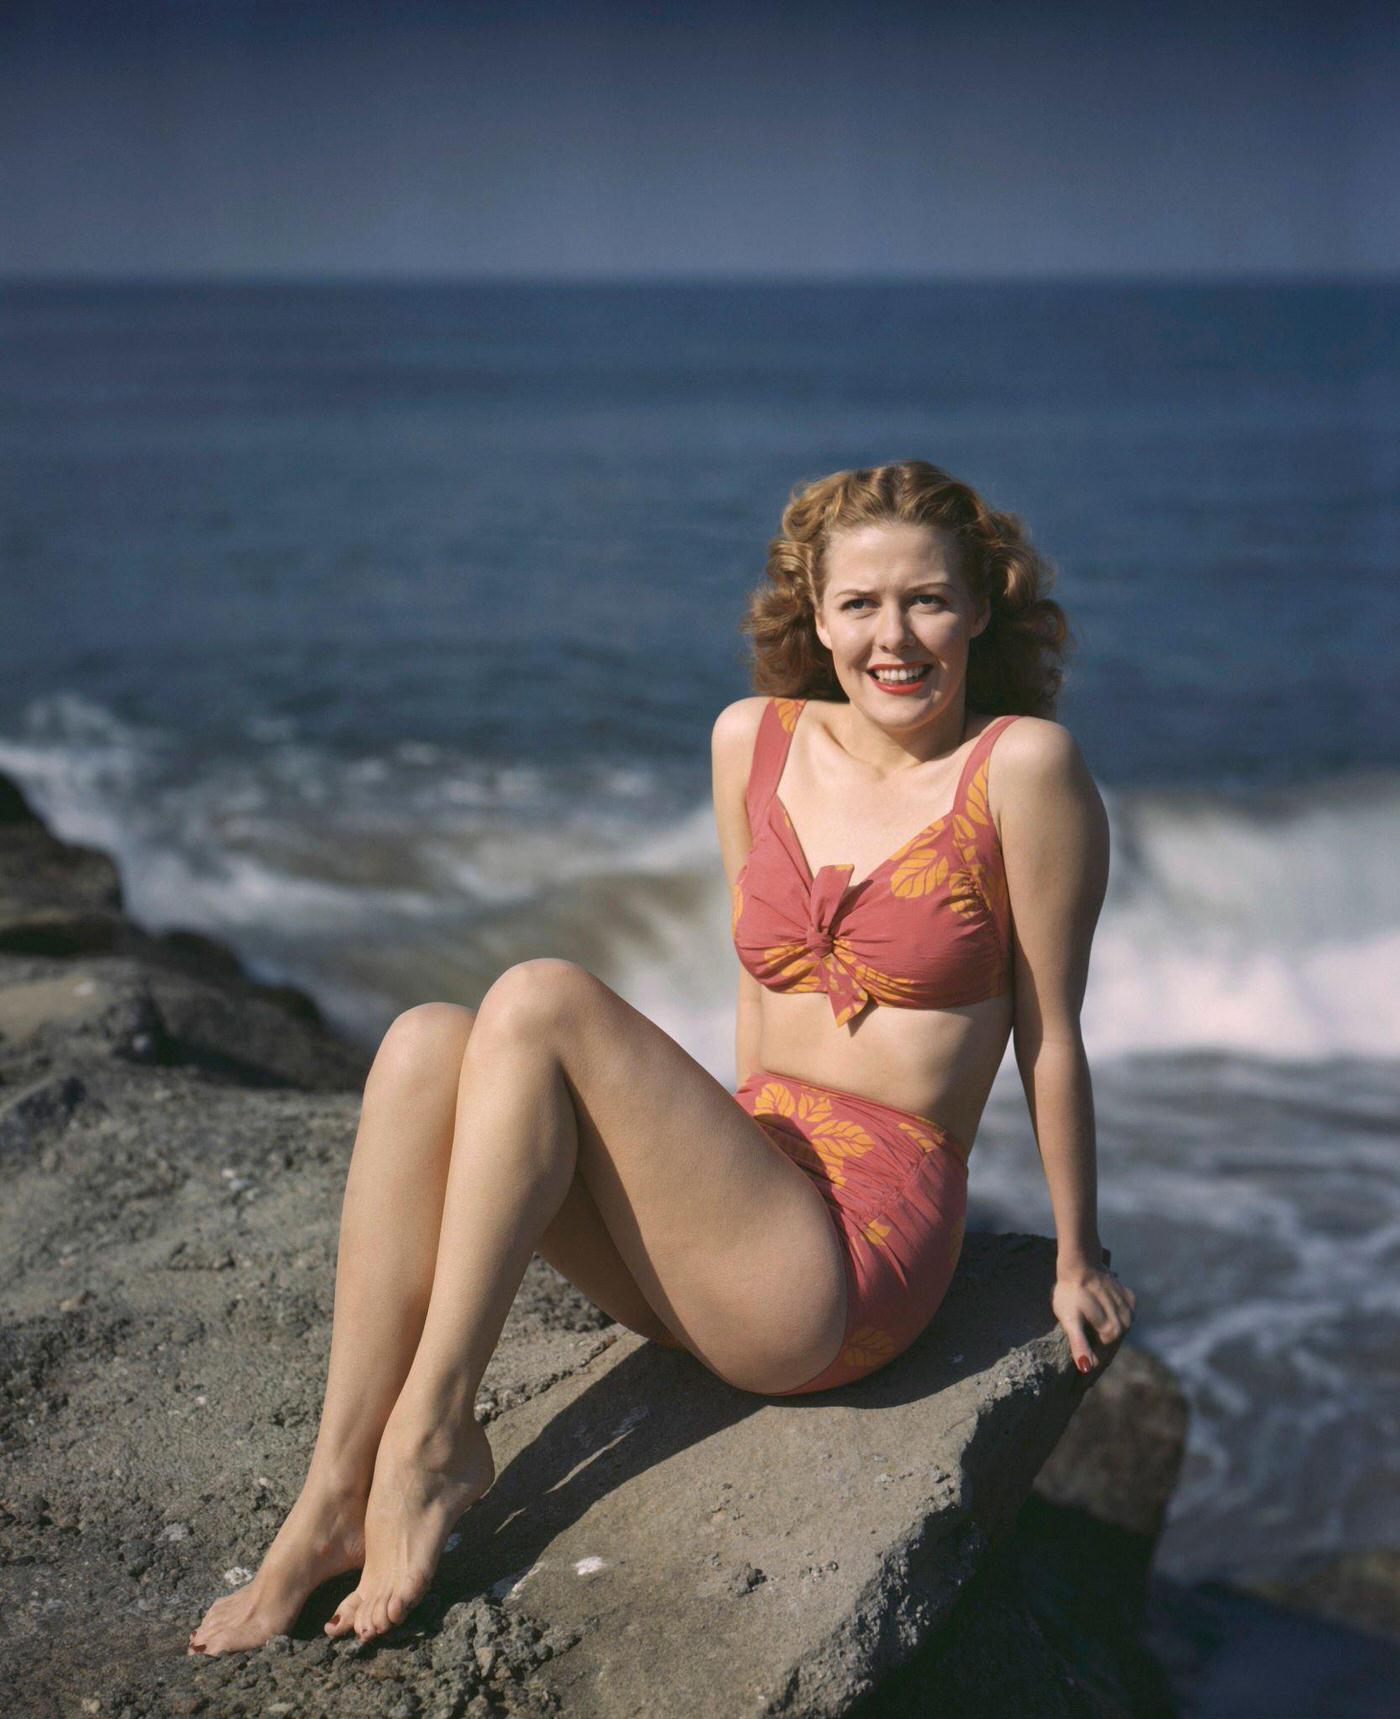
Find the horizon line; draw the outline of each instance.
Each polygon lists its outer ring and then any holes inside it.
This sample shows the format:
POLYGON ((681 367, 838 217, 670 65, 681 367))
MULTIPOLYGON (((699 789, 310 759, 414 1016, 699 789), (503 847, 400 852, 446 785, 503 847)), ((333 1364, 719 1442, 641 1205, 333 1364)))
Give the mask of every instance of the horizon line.
POLYGON ((0 271, 0 287, 48 286, 175 287, 183 286, 562 287, 890 286, 1061 285, 1379 285, 1400 282, 1400 269, 1359 269, 1319 272, 1297 269, 1158 270, 970 272, 947 271, 940 273, 831 271, 804 273, 721 272, 579 273, 508 272, 312 271, 179 270, 150 272, 83 270, 69 271, 0 271))

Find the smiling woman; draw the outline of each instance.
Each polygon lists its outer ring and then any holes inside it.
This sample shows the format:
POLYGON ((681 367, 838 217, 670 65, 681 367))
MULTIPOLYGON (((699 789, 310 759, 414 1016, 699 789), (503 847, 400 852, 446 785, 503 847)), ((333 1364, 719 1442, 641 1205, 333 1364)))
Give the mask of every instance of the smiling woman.
POLYGON ((1097 1234, 1092 1100, 1078 1023, 1092 936, 1107 885, 1108 833, 1103 804, 1070 734, 1051 718, 1069 635, 1064 612, 1045 594, 1054 574, 1014 516, 990 509, 969 487, 924 461, 835 474, 794 491, 747 614, 755 684, 775 696, 738 701, 716 723, 716 803, 732 896, 732 932, 741 967, 736 1048, 741 1100, 816 1183, 841 1233, 849 1283, 846 1347, 808 1389, 861 1376, 874 1367, 852 1333, 878 1331, 895 1355, 926 1325, 944 1292, 960 1245, 966 1162, 993 1080, 1012 1032, 1055 1210, 1061 1267, 1052 1303, 1082 1371, 1096 1364, 1090 1333, 1113 1343, 1132 1320, 1133 1297, 1110 1273, 1097 1234), (942 1178, 932 1202, 914 1141, 942 1168, 954 1157, 964 1174, 942 1178))
MULTIPOLYGON (((1047 594, 1054 581, 1054 567, 1031 542, 1019 517, 990 508, 974 490, 928 462, 910 461, 891 466, 839 473, 794 489, 769 550, 764 583, 753 593, 743 625, 753 644, 751 679, 757 691, 846 701, 848 697, 831 655, 832 641, 813 620, 818 589, 837 615, 869 618, 878 611, 878 592, 870 583, 871 561, 857 552, 860 527, 896 523, 932 529, 951 557, 948 565, 935 547, 935 560, 904 582, 904 597, 931 613, 956 613, 966 600, 987 611, 984 625, 971 630, 966 661, 966 703, 990 714, 1010 709, 1049 717, 1055 708, 1072 637, 1063 608, 1047 594)), ((907 656, 876 652, 866 668, 904 666, 907 656)))

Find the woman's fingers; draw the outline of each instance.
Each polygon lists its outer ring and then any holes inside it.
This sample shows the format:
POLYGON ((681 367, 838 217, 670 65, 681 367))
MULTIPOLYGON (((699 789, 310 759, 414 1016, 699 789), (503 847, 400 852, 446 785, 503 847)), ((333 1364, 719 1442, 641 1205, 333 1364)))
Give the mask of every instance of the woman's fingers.
POLYGON ((1077 1368, 1082 1372, 1088 1372, 1096 1362, 1083 1319, 1076 1314, 1060 1321, 1069 1341, 1072 1357, 1077 1368))
POLYGON ((1072 1357, 1078 1370, 1087 1373, 1099 1365, 1098 1347, 1111 1348, 1120 1342, 1132 1325, 1136 1298, 1111 1273, 1096 1274, 1089 1282, 1079 1281, 1070 1286, 1061 1283, 1056 1292, 1057 1311, 1069 1342, 1072 1357))

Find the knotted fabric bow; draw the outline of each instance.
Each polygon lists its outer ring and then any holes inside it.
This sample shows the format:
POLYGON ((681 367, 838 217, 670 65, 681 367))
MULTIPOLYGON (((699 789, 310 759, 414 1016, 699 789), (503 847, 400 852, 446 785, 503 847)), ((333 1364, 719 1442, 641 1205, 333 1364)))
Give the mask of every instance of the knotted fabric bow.
POLYGON ((814 959, 817 982, 826 993, 837 1025, 842 1025, 861 1010, 869 999, 869 993, 857 976, 857 968, 864 965, 856 960, 847 940, 833 932, 832 924, 847 891, 852 864, 820 867, 810 891, 806 948, 814 959))

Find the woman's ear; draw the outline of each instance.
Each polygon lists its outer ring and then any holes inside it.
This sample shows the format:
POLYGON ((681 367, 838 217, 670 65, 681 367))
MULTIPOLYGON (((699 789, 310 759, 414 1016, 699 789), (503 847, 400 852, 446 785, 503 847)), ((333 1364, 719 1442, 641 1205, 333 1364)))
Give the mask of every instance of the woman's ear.
POLYGON ((832 648, 830 637, 820 618, 820 605, 813 596, 812 601, 815 631, 820 642, 829 652, 832 648))

